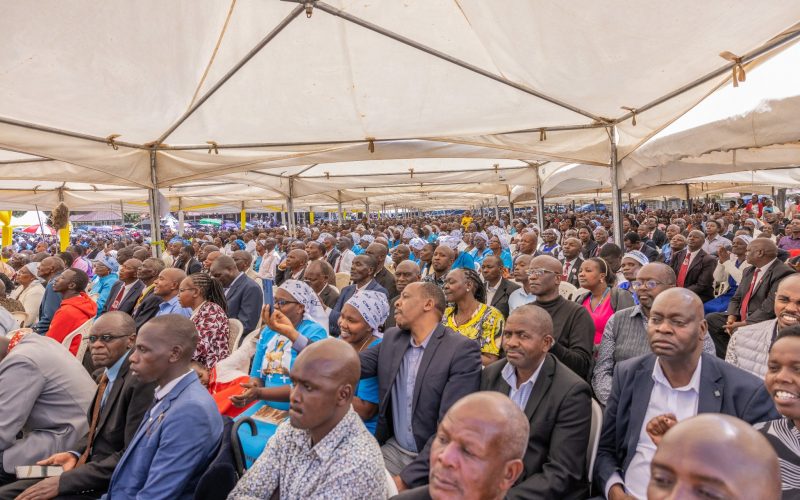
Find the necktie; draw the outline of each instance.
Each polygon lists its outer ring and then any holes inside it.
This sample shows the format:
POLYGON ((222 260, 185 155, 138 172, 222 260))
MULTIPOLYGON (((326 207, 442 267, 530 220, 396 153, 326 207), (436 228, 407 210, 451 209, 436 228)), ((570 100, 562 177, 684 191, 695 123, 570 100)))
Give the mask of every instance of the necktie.
POLYGON ((335 273, 338 273, 340 269, 342 260, 343 260, 343 254, 340 254, 340 255, 337 260, 335 271, 335 273))
POLYGON ((740 320, 744 322, 747 318, 748 308, 750 299, 755 288, 760 269, 756 268, 754 273, 749 287, 747 292, 742 301, 740 309, 740 320))
POLYGON ((118 310, 119 307, 124 295, 125 291, 125 286, 123 285, 120 290, 113 302, 110 308, 110 311, 114 311, 118 310))
POLYGON ((690 261, 690 256, 691 254, 687 251, 686 255, 681 265, 677 279, 677 287, 683 287, 685 282, 686 276, 687 275, 690 261))
POLYGON ((569 262, 570 261, 565 261, 564 266, 562 278, 562 280, 567 280, 571 266, 569 262))
POLYGON ((77 465, 78 466, 85 464, 87 460, 92 447, 102 405, 102 401, 103 395, 108 384, 108 378, 104 372, 101 378, 100 382, 98 386, 97 393, 94 403, 88 436, 86 448, 79 458, 77 465))

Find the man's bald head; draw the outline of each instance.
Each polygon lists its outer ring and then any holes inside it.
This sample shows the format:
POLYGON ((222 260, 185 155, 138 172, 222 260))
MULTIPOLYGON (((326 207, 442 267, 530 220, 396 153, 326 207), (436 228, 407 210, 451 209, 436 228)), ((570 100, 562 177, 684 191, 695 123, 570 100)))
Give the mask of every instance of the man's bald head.
POLYGON ((312 367, 314 372, 320 376, 330 378, 340 385, 349 384, 355 388, 360 378, 360 358, 352 346, 342 340, 334 338, 329 338, 321 341, 312 343, 299 354, 295 362, 295 367, 299 363, 312 367))
POLYGON ((732 416, 706 413, 682 421, 666 432, 659 445, 651 463, 651 478, 648 490, 648 499, 653 500, 672 498, 676 492, 706 489, 723 498, 737 498, 759 500, 776 500, 781 498, 781 482, 779 462, 776 453, 767 439, 750 425, 732 416))
POLYGON ((675 362, 681 364, 685 367, 692 365, 701 354, 704 340, 708 329, 704 316, 703 303, 695 293, 687 289, 678 287, 664 290, 655 297, 650 312, 647 328, 651 349, 654 353, 667 362, 675 362))
POLYGON ((528 266, 529 269, 545 269, 556 273, 560 275, 562 271, 562 265, 559 260, 551 256, 547 255, 540 256, 534 257, 531 261, 528 266))
POLYGON ((777 257, 778 248, 772 240, 763 238, 756 238, 749 243, 746 253, 746 259, 748 263, 757 267, 762 267, 770 262, 777 257))
POLYGON ((649 263, 643 266, 637 273, 637 278, 644 272, 643 276, 648 276, 654 278, 655 280, 667 285, 674 286, 676 283, 676 276, 674 270, 669 265, 658 262, 653 263, 649 263))

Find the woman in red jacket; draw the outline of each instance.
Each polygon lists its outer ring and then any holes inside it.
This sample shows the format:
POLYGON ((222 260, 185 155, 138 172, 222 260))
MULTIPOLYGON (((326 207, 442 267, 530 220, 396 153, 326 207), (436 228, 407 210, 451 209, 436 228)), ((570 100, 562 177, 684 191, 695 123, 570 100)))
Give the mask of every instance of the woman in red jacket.
MULTIPOLYGON (((89 280, 88 275, 80 269, 68 268, 54 282, 53 287, 54 291, 62 294, 62 301, 55 313, 46 335, 61 343, 67 336, 96 315, 98 305, 84 292, 89 280)), ((81 336, 76 336, 70 344, 69 349, 72 354, 76 355, 81 342, 81 336)))

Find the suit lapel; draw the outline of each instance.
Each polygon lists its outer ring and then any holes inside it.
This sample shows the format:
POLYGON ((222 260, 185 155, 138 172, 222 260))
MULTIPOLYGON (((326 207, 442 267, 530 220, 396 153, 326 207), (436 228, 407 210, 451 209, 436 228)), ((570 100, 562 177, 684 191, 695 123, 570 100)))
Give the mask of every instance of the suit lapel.
POLYGON ((126 358, 122 365, 106 399, 106 403, 103 407, 98 418, 98 422, 95 433, 99 433, 106 421, 116 401, 129 374, 129 362, 128 358, 130 354, 126 354, 126 358))
POLYGON ((632 399, 630 409, 630 419, 628 427, 630 431, 627 437, 628 441, 626 444, 629 456, 632 456, 639 438, 639 432, 644 424, 644 420, 653 388, 654 384, 652 375, 656 360, 656 356, 652 355, 646 358, 639 366, 635 373, 632 385, 633 389, 632 399))
POLYGON ((501 278, 499 285, 498 283, 498 288, 494 295, 490 306, 495 306, 503 297, 506 293, 507 285, 504 279, 501 278))
POLYGON ((552 379, 554 375, 555 367, 555 361, 550 356, 546 356, 536 381, 533 387, 525 408, 525 413, 529 420, 533 419, 533 415, 552 385, 552 379))
POLYGON ((721 373, 710 357, 710 355, 702 354, 701 359, 702 359, 698 408, 698 413, 720 413, 722 404, 722 398, 724 387, 724 381, 721 373))
POLYGON ((415 383, 414 390, 412 408, 412 412, 416 409, 422 386, 424 384, 425 374, 437 349, 445 332, 443 324, 439 324, 431 335, 430 339, 424 351, 418 370, 415 383))
POLYGON ((691 262, 688 269, 687 270, 687 274, 695 269, 696 266, 699 266, 700 263, 707 254, 702 249, 698 251, 698 252, 694 259, 691 262))

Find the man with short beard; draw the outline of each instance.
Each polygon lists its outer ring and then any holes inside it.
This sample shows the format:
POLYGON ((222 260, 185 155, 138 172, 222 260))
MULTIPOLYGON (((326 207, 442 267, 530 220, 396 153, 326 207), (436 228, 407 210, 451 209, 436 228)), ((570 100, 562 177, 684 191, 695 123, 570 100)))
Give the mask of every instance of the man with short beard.
POLYGON ((454 251, 451 248, 444 244, 440 244, 436 248, 434 252, 431 264, 433 271, 426 276, 424 280, 426 282, 432 282, 437 285, 440 289, 443 289, 447 273, 449 272, 453 264, 455 255, 454 251))

